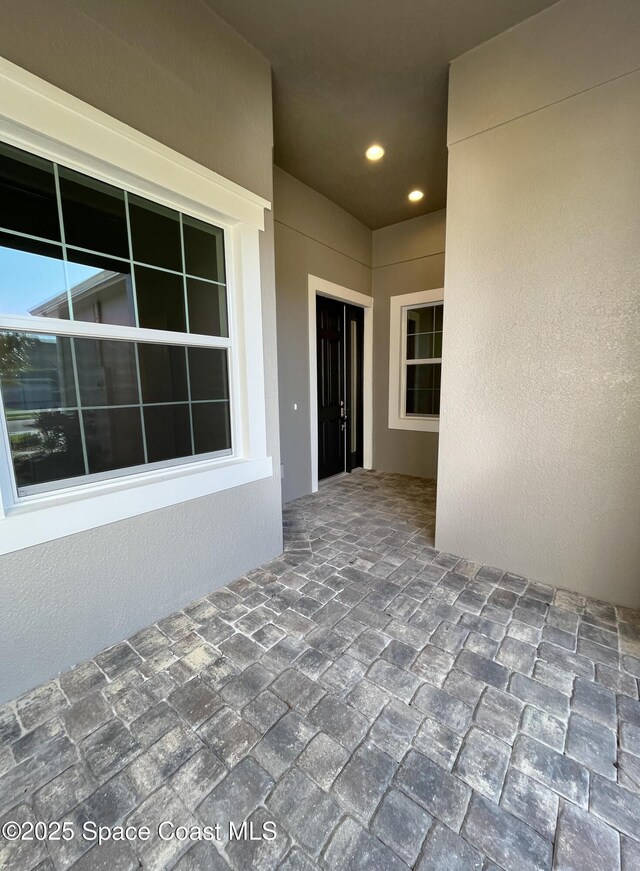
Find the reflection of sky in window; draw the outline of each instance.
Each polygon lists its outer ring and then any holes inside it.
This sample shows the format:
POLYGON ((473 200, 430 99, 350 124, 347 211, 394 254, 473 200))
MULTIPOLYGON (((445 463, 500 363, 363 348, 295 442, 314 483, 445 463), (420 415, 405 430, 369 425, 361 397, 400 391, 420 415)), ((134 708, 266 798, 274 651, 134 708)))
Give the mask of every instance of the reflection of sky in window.
POLYGON ((67 272, 69 279, 70 287, 73 289, 82 283, 93 277, 98 275, 104 271, 104 270, 91 266, 89 266, 68 261, 67 264, 67 272))
MULTIPOLYGON (((65 272, 62 260, 11 248, 0 247, 0 314, 13 315, 28 315, 36 307, 66 291, 65 272)), ((93 267, 68 262, 69 279, 72 287, 97 275, 103 270, 93 267)))
POLYGON ((28 314, 32 308, 66 290, 63 261, 14 249, 0 247, 0 313, 18 315, 28 314))

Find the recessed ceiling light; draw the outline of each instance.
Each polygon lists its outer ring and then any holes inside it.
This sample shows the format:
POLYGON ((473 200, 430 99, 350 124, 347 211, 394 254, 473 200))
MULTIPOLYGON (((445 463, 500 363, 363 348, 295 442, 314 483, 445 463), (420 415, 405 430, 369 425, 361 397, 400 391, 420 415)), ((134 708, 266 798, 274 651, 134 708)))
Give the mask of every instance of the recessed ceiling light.
POLYGON ((365 155, 369 161, 376 161, 382 158, 385 153, 385 151, 383 147, 377 144, 375 144, 366 149, 365 155))
POLYGON ((413 202, 419 201, 424 197, 424 193, 420 190, 417 189, 412 191, 408 194, 408 199, 413 202))

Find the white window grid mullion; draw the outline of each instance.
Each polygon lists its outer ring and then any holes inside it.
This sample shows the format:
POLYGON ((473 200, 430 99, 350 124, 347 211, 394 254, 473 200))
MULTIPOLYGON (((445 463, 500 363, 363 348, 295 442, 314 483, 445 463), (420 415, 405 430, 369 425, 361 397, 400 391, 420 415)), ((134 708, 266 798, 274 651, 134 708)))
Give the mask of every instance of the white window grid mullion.
POLYGON ((0 516, 4 517, 6 513, 6 509, 17 502, 18 498, 17 482, 14 473, 11 446, 8 429, 8 423, 5 412, 3 396, 0 389, 0 432, 4 448, 0 453, 0 494, 4 495, 0 500, 0 516))
POLYGON ((70 337, 70 343, 71 355, 77 407, 80 435, 84 466, 86 475, 90 475, 89 467, 83 411, 81 404, 80 388, 74 338, 70 337))
POLYGON ((183 268, 182 272, 183 286, 183 293, 185 316, 185 329, 188 334, 190 331, 190 321, 188 299, 186 269, 186 262, 184 238, 184 227, 182 214, 179 212, 179 224, 181 251, 181 257, 183 268))
MULTIPOLYGON (((186 261, 184 239, 184 229, 182 213, 179 213, 179 221, 182 263, 183 267, 183 288, 185 312, 185 323, 187 331, 189 330, 189 317, 187 288, 186 267, 186 261)), ((185 347, 185 357, 186 375, 190 430, 190 434, 192 455, 196 455, 195 446, 195 439, 193 413, 192 405, 189 356, 188 349, 185 347)))
MULTIPOLYGON (((134 317, 135 327, 139 329, 139 317, 135 273, 133 261, 133 252, 128 193, 125 189, 124 193, 125 213, 130 260, 131 280, 131 288, 134 310, 134 317)), ((136 378, 139 402, 139 410, 143 448, 143 453, 145 464, 148 463, 148 454, 145 422, 144 417, 142 390, 139 359, 138 343, 134 342, 134 351, 136 374, 136 378)))
POLYGON ((61 242, 62 254, 63 268, 65 279, 65 288, 69 313, 69 319, 73 320, 73 308, 71 295, 69 275, 68 273, 66 251, 66 240, 62 207, 61 192, 58 165, 54 163, 53 166, 55 190, 56 190, 56 201, 58 216, 61 242))
MULTIPOLYGON (((63 260, 63 270, 65 278, 65 287, 67 298, 67 304, 69 312, 69 318, 73 319, 73 305, 66 252, 66 240, 58 164, 54 163, 53 167, 57 209, 58 214, 63 260)), ((69 343, 70 347, 76 399, 81 446, 83 458, 84 471, 85 475, 89 475, 89 465, 84 422, 81 405, 78 371, 74 338, 70 337, 69 343)), ((17 496, 18 490, 16 480, 14 487, 17 496)), ((4 406, 2 410, 4 416, 4 406)))

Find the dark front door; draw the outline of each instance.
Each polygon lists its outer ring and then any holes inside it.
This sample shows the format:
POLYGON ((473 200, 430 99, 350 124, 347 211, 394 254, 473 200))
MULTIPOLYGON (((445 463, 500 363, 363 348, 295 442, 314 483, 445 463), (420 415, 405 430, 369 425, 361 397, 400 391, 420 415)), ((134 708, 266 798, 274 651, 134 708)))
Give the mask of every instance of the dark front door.
POLYGON ((332 299, 318 296, 316 312, 317 334, 318 412, 318 477, 322 479, 345 471, 345 444, 343 424, 344 410, 344 304, 332 299))
POLYGON ((318 478, 322 479, 347 471, 362 465, 362 354, 363 310, 329 298, 317 296, 316 305, 317 345, 318 448, 318 478))

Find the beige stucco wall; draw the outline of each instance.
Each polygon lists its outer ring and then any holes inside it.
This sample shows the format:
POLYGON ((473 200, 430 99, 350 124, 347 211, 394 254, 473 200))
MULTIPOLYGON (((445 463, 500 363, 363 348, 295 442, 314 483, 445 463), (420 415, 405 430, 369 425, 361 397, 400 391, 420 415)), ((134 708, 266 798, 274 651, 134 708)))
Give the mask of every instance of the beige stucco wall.
MULTIPOLYGON (((272 127, 270 65, 199 0, 139 0, 117 3, 98 0, 7 0, 2 4, 1 55, 267 199, 272 200, 272 127)), ((273 478, 82 533, 0 558, 0 701, 15 696, 272 557, 281 552, 280 482, 277 473, 273 478)), ((261 238, 264 341, 268 443, 277 470, 279 465, 277 406, 276 338, 272 216, 268 212, 266 229, 261 238)))
POLYGON ((634 0, 565 0, 455 61, 451 67, 449 117, 449 181, 447 219, 446 302, 436 547, 617 603, 640 606, 640 464, 637 457, 640 418, 640 164, 637 157, 640 138, 640 5, 634 0))
POLYGON ((308 275, 313 275, 367 295, 371 295, 371 230, 326 198, 278 168, 274 166, 274 204, 276 283, 278 331, 278 371, 280 406, 280 433, 283 470, 282 491, 285 503, 311 491, 311 456, 308 303, 308 275))
POLYGON ((390 297, 442 287, 444 283, 445 243, 445 209, 373 231, 373 275, 372 282, 374 301, 374 412, 373 465, 378 470, 435 479, 437 472, 438 434, 390 429, 388 423, 389 355, 390 333, 390 297))

